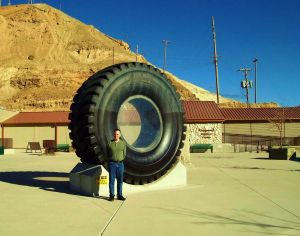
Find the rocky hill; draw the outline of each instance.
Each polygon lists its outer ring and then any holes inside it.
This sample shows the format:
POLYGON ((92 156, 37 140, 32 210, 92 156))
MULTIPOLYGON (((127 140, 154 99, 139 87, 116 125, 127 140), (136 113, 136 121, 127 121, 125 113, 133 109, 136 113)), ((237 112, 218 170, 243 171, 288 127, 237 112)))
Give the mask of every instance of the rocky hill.
MULTIPOLYGON (((56 9, 44 4, 38 4, 30 5, 25 4, 1 7, 0 8, 0 106, 12 110, 26 111, 39 110, 68 110, 75 92, 88 77, 103 68, 115 63, 136 61, 148 63, 144 57, 131 52, 127 43, 104 34, 97 29, 90 25, 86 25, 56 9)), ((180 80, 171 74, 167 73, 180 94, 183 100, 216 100, 216 96, 187 82, 180 80)), ((235 101, 221 97, 221 102, 227 104, 235 101)))

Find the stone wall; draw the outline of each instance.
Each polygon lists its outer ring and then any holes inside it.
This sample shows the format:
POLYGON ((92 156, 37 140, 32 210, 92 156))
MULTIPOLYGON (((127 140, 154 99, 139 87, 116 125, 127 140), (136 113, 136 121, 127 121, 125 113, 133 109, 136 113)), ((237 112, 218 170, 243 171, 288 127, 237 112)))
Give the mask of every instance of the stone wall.
POLYGON ((222 124, 220 123, 200 123, 196 124, 189 124, 187 125, 189 130, 189 137, 188 137, 190 145, 195 144, 215 144, 222 143, 222 124))

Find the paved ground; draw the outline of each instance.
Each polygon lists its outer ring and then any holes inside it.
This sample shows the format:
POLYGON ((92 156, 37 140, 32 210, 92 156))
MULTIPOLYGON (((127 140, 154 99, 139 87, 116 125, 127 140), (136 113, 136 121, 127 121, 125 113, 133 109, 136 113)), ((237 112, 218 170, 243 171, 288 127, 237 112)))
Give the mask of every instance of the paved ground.
POLYGON ((300 157, 296 161, 274 160, 269 160, 266 153, 220 154, 191 154, 191 164, 187 165, 188 173, 188 183, 187 187, 142 193, 130 194, 125 202, 116 201, 112 203, 103 198, 95 198, 77 195, 68 191, 68 173, 79 160, 71 153, 61 153, 55 156, 41 156, 22 153, 12 155, 0 156, 0 235, 86 235, 90 236, 107 235, 177 235, 248 235, 286 235, 295 236, 300 234, 300 157))

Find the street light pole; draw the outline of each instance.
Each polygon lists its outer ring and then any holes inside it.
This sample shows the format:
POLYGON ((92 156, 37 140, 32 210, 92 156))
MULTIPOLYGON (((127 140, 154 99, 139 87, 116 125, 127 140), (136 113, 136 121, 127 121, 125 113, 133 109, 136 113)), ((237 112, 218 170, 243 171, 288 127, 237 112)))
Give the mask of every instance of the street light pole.
POLYGON ((214 57, 215 73, 216 87, 217 103, 219 106, 219 87, 218 70, 218 59, 217 52, 216 41, 216 37, 214 21, 214 17, 212 15, 212 25, 213 39, 214 53, 214 57))
POLYGON ((257 103, 257 65, 258 59, 256 58, 255 57, 253 61, 254 65, 254 71, 255 75, 253 76, 255 76, 254 81, 255 85, 254 90, 255 88, 255 103, 257 103))

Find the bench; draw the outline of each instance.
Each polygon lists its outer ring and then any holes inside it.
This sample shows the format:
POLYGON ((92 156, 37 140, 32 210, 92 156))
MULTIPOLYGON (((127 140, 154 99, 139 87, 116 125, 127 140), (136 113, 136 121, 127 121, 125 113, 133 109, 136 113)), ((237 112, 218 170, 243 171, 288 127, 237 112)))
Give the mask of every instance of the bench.
POLYGON ((213 152, 213 145, 211 144, 194 144, 190 146, 190 152, 193 153, 203 153, 210 149, 211 153, 213 152))
POLYGON ((32 151, 38 152, 42 153, 42 150, 39 142, 28 142, 27 148, 26 149, 26 153, 30 151, 32 154, 32 151))

